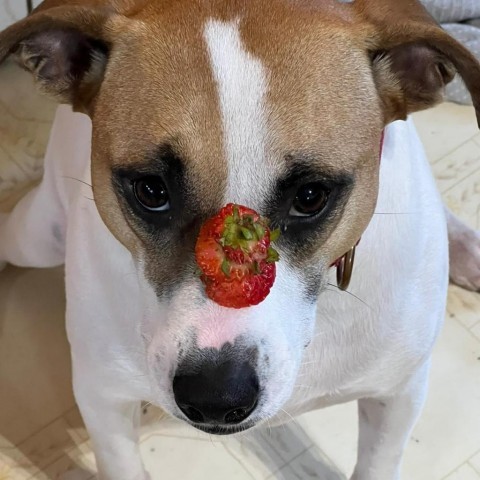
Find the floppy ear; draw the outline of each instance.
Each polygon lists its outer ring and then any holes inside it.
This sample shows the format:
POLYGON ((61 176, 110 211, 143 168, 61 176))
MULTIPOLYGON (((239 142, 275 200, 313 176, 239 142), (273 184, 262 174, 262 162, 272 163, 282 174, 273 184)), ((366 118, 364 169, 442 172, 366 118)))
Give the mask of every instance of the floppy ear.
POLYGON ((74 109, 87 112, 102 82, 112 42, 110 24, 116 13, 113 9, 105 6, 105 2, 95 1, 70 1, 47 0, 28 17, 16 23, 0 33, 0 63, 10 55, 25 69, 32 73, 37 83, 43 91, 55 97, 62 102, 71 104, 74 109))
POLYGON ((457 41, 448 35, 432 18, 418 0, 355 0, 352 6, 368 25, 367 47, 371 54, 375 80, 384 106, 386 123, 399 119, 405 119, 408 114, 431 107, 442 100, 445 86, 453 79, 456 73, 460 75, 470 92, 480 125, 480 65, 476 58, 457 41))

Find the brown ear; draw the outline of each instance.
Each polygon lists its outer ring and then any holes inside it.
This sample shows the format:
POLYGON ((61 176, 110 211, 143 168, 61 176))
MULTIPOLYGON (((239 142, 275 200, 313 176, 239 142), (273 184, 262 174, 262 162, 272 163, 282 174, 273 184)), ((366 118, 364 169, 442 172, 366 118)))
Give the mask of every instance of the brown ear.
POLYGON ((480 125, 480 65, 476 58, 458 42, 447 34, 432 18, 418 0, 355 0, 352 6, 367 24, 367 47, 371 53, 375 79, 384 106, 386 123, 404 118, 410 113, 431 107, 443 99, 444 88, 453 78, 458 71, 470 92, 480 125))
POLYGON ((109 8, 88 6, 89 3, 98 4, 102 2, 61 2, 55 1, 46 1, 30 16, 0 33, 0 64, 11 54, 21 66, 32 73, 42 90, 63 102, 72 104, 76 110, 87 111, 102 82, 112 42, 109 26, 115 13, 109 8), (59 3, 63 6, 55 6, 59 3))

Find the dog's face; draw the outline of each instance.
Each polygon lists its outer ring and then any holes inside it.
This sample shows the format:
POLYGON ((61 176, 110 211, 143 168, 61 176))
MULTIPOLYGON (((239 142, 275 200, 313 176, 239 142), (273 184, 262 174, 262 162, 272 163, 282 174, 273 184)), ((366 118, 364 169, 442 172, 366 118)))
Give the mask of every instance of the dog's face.
MULTIPOLYGON (((378 31, 367 7, 374 2, 359 1, 352 6, 332 0, 313 2, 271 2, 251 1, 248 6, 222 0, 206 4, 125 0, 110 4, 113 14, 90 4, 87 14, 73 3, 55 9, 57 2, 48 2, 24 24, 33 32, 4 34, 3 39, 48 90, 87 112, 93 121, 92 176, 96 205, 106 225, 136 260, 144 310, 143 318, 137 320, 144 339, 157 402, 168 411, 211 433, 228 433, 249 427, 276 414, 292 393, 304 350, 312 340, 317 298, 325 286, 328 267, 357 242, 374 212, 378 186, 378 161, 381 132, 386 123, 436 102, 445 83, 452 79, 453 59, 424 42, 393 42, 384 49, 369 43, 378 31), (221 307, 206 298, 200 279, 195 275, 194 246, 200 225, 229 201, 253 208, 281 229, 277 279, 269 296, 260 305, 238 310, 221 307), (412 59, 421 62, 417 72, 409 73, 412 59)), ((437 32, 421 9, 416 21, 437 32)))
MULTIPOLYGON (((193 408, 214 420, 213 401, 206 393, 203 401, 188 399, 206 387, 217 395, 238 395, 227 411, 256 408, 246 421, 247 426, 276 413, 291 394, 304 349, 312 339, 317 295, 324 287, 329 266, 356 243, 373 212, 377 190, 378 154, 383 120, 367 54, 357 49, 341 19, 331 18, 327 29, 322 22, 312 23, 311 42, 305 42, 305 15, 291 16, 288 10, 272 12, 270 20, 259 12, 242 18, 236 10, 224 18, 213 18, 213 13, 177 11, 172 18, 159 14, 157 24, 171 26, 132 33, 127 53, 136 56, 139 69, 129 69, 131 58, 112 63, 95 105, 93 186, 99 211, 113 234, 131 250, 138 262, 145 299, 144 333, 148 347, 149 361, 162 404, 175 405, 172 396, 191 420, 198 420, 193 408), (281 257, 273 290, 261 305, 239 310, 224 308, 206 298, 201 280, 195 274, 194 247, 200 224, 228 202, 249 206, 268 218, 283 231, 278 246, 281 257), (128 109, 124 107, 125 90, 135 86, 128 109), (343 80, 341 86, 330 81, 332 70, 343 80), (228 365, 230 370, 221 374, 214 365, 228 365), (320 61, 312 55, 312 49, 323 51, 320 61), (299 32, 285 38, 284 31, 299 32), (342 95, 341 105, 333 100, 342 95), (286 18, 282 26, 277 19, 286 18)), ((235 426, 227 417, 222 427, 235 426)), ((207 431, 219 431, 216 424, 207 431)))

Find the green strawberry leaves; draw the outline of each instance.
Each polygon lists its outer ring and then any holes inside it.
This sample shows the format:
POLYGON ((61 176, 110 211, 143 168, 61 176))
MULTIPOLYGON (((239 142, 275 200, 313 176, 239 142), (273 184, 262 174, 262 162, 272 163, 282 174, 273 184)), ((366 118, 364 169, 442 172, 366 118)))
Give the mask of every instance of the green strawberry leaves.
POLYGON ((269 247, 267 251, 267 257, 266 261, 269 263, 273 263, 279 261, 280 257, 279 258, 279 254, 273 247, 269 247))
MULTIPOLYGON (((256 247, 256 243, 265 241, 265 236, 269 233, 269 242, 267 244, 277 241, 280 235, 280 229, 269 231, 268 220, 253 214, 241 214, 239 205, 234 205, 232 209, 232 213, 224 218, 224 228, 218 242, 223 248, 228 247, 233 250, 240 250, 246 255, 251 255, 256 247)), ((268 245, 267 255, 265 259, 257 258, 249 265, 254 274, 262 274, 262 262, 273 263, 279 261, 279 253, 272 247, 268 245)), ((222 260, 221 269, 227 278, 230 278, 232 265, 226 257, 222 260)))
POLYGON ((230 265, 229 261, 225 258, 222 263, 221 265, 221 269, 223 273, 224 273, 226 277, 230 277, 230 265))
POLYGON ((279 228, 277 228, 270 232, 270 238, 271 242, 276 242, 279 238, 281 233, 279 228))

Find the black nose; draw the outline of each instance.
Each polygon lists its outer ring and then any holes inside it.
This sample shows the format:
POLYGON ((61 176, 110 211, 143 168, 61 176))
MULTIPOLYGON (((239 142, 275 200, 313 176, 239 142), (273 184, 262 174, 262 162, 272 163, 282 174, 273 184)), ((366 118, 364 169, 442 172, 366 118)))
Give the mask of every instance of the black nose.
POLYGON ((176 403, 185 415, 193 422, 198 424, 229 425, 238 424, 247 418, 256 407, 259 394, 259 384, 257 376, 252 366, 247 362, 239 364, 232 361, 228 361, 220 364, 213 362, 201 365, 194 373, 183 373, 180 369, 175 377, 173 383, 173 389, 176 403))

